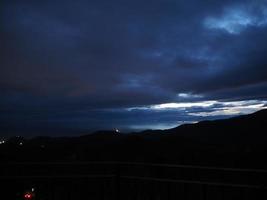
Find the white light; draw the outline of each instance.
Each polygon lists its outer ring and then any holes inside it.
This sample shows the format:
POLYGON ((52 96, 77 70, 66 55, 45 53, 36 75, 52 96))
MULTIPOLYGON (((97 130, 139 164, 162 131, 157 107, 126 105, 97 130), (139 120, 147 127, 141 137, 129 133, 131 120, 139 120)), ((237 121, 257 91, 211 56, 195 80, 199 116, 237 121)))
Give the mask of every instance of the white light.
POLYGON ((21 146, 24 144, 21 142, 18 144, 21 146))
POLYGON ((120 133, 119 129, 115 129, 116 134, 117 133, 120 133))

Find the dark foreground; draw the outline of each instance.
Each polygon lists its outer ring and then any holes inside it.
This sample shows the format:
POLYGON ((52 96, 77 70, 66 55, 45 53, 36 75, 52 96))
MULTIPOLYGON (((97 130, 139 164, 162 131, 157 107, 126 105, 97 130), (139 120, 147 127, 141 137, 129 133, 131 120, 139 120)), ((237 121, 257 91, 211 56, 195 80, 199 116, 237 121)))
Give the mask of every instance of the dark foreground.
POLYGON ((155 199, 171 200, 177 199, 198 200, 223 200, 240 199, 244 200, 255 199, 267 199, 267 170, 257 170, 194 166, 138 163, 104 162, 61 163, 16 163, 2 164, 1 181, 1 188, 2 192, 1 199, 14 199, 67 200, 86 199, 105 200, 126 199, 130 200, 155 199), (33 191, 34 198, 28 198, 24 196, 29 191, 33 191))
POLYGON ((193 125, 184 125, 173 129, 161 131, 145 131, 141 133, 119 134, 113 131, 103 131, 79 137, 69 138, 58 138, 40 137, 29 139, 25 139, 21 137, 13 137, 0 144, 0 199, 7 200, 19 199, 58 200, 103 199, 130 200, 170 200, 174 199, 189 200, 226 200, 237 199, 248 200, 267 199, 267 173, 267 111, 263 110, 254 114, 223 120, 201 122, 193 125))

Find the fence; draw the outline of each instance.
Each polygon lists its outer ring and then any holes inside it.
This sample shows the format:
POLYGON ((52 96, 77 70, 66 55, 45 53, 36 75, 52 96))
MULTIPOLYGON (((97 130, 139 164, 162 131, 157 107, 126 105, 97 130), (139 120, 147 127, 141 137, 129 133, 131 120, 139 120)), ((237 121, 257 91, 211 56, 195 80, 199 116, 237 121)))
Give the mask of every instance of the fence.
POLYGON ((0 169, 1 195, 5 200, 12 199, 22 199, 23 193, 30 188, 34 188, 36 194, 35 199, 42 200, 78 200, 82 199, 109 200, 172 200, 176 199, 187 200, 228 200, 235 199, 249 200, 266 199, 267 195, 267 170, 225 168, 187 165, 178 165, 143 163, 121 162, 28 162, 26 163, 4 163, 0 164, 0 169))

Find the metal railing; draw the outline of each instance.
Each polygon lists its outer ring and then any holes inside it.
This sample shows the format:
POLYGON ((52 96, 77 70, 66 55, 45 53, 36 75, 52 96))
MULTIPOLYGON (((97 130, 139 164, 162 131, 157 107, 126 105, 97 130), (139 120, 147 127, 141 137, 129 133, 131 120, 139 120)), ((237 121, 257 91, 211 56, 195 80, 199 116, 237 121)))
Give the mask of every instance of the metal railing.
POLYGON ((1 188, 9 194, 15 193, 14 199, 18 199, 27 187, 36 187, 36 199, 66 200, 87 199, 101 199, 106 200, 110 199, 123 200, 127 199, 136 200, 149 199, 158 200, 162 199, 167 200, 178 199, 195 200, 199 199, 204 200, 215 199, 263 199, 267 197, 267 170, 259 169, 244 169, 186 165, 148 163, 126 162, 27 162, 25 163, 15 162, 0 164, 0 180, 1 188))

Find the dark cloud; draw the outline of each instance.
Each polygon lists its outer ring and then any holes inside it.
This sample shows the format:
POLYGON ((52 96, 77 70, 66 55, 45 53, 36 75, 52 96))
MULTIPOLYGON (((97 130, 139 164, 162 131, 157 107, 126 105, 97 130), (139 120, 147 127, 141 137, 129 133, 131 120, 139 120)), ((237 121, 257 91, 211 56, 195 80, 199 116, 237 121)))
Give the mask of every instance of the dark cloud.
MULTIPOLYGON (((104 127, 113 127, 112 118, 117 126, 129 127, 138 123, 135 118, 146 118, 148 124, 164 123, 169 124, 178 121, 190 121, 181 111, 172 113, 149 113, 147 118, 145 112, 133 116, 122 108, 137 107, 173 102, 216 100, 224 101, 262 99, 266 98, 267 78, 266 38, 267 26, 267 5, 265 1, 186 1, 182 0, 130 1, 108 1, 104 0, 92 1, 31 1, 7 0, 0 3, 1 11, 0 20, 1 24, 0 35, 1 46, 0 53, 0 95, 1 117, 3 130, 10 130, 14 127, 21 127, 23 123, 30 123, 29 127, 47 127, 67 129, 95 129, 101 127, 94 124, 100 124, 104 127), (120 109, 113 115, 109 115, 106 109, 120 109), (181 98, 180 93, 191 94, 186 98, 181 98), (86 120, 89 116, 91 120, 95 117, 89 126, 86 120), (79 112, 84 110, 89 111, 84 115, 79 112)), ((191 116, 191 121, 197 120, 191 116)))

